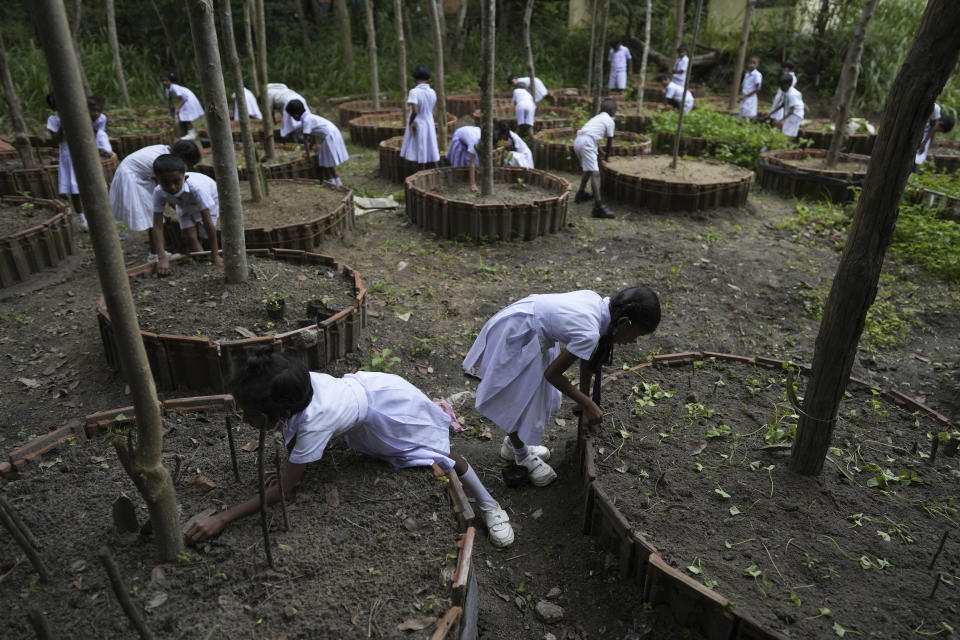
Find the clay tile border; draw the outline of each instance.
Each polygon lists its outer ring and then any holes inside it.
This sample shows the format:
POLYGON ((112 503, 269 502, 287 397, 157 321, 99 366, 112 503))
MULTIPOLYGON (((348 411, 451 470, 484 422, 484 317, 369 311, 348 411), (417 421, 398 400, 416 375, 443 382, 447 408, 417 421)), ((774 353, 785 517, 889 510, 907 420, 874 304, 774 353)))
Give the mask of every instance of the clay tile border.
POLYGON ((665 364, 671 366, 678 366, 684 364, 689 364, 704 357, 702 352, 681 352, 677 353, 658 355, 653 356, 653 363, 658 364, 665 364))
POLYGON ((454 603, 462 605, 464 600, 469 581, 470 573, 472 569, 472 555, 476 532, 475 527, 470 526, 457 542, 457 546, 459 550, 456 570, 452 579, 452 587, 454 594, 454 603))
POLYGON ((437 623, 437 627, 430 637, 430 640, 446 640, 449 634, 454 628, 464 610, 459 606, 453 606, 437 623))
POLYGON ((81 431, 83 424, 79 421, 72 422, 45 434, 10 452, 4 467, 9 472, 22 470, 24 466, 32 462, 43 454, 76 437, 81 431))
POLYGON ((729 601, 723 596, 671 566, 658 554, 652 554, 649 558, 646 577, 644 581, 644 600, 655 606, 659 604, 669 604, 676 621, 683 626, 696 625, 707 631, 710 638, 729 638, 734 626, 734 616, 728 611, 729 601))

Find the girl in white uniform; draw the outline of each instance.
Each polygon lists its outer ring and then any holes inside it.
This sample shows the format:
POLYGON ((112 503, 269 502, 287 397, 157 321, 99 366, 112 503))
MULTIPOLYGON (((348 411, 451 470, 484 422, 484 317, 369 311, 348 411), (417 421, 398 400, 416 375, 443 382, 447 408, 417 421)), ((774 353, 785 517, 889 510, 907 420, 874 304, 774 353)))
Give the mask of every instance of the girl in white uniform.
POLYGON ((198 136, 193 126, 193 121, 201 118, 204 114, 203 108, 196 96, 190 89, 174 83, 175 77, 174 73, 165 73, 161 75, 161 80, 164 87, 164 92, 171 110, 171 115, 175 116, 179 124, 181 136, 186 139, 194 139, 198 136))
POLYGON ((948 114, 942 114, 940 106, 935 102, 930 116, 925 124, 923 135, 919 146, 915 155, 915 163, 918 167, 926 161, 930 147, 937 132, 950 132, 956 123, 954 117, 948 114))
POLYGON ((516 82, 516 76, 511 75, 508 80, 509 84, 513 87, 513 95, 512 99, 515 106, 515 115, 519 134, 524 138, 532 139, 536 108, 536 103, 532 94, 528 91, 526 87, 516 82))
POLYGON ((435 91, 429 85, 431 75, 429 69, 423 65, 417 65, 412 75, 417 84, 408 92, 407 103, 410 108, 401 149, 401 156, 408 161, 417 163, 420 170, 435 167, 440 158, 433 113, 437 98, 435 91))
POLYGON ((549 91, 539 77, 534 78, 534 83, 532 91, 530 85, 529 76, 521 77, 512 76, 511 84, 514 86, 521 86, 525 88, 533 94, 534 100, 537 104, 544 98, 549 95, 549 91))
POLYGON ((302 102, 305 107, 306 113, 310 113, 309 107, 306 99, 296 92, 288 88, 285 84, 279 83, 269 83, 267 88, 268 94, 268 100, 271 105, 271 111, 281 111, 281 120, 280 135, 283 139, 290 135, 294 139, 298 139, 300 134, 301 126, 300 122, 294 119, 286 110, 286 106, 296 99, 302 102))
MULTIPOLYGON (((249 119, 254 120, 262 120, 263 117, 256 96, 248 88, 244 87, 244 93, 249 119)), ((231 96, 234 101, 234 105, 233 120, 239 120, 239 109, 235 93, 231 96)))
POLYGON ((476 181, 476 171, 478 164, 478 152, 477 147, 481 139, 481 128, 469 125, 458 128, 451 138, 447 154, 447 158, 452 167, 467 167, 470 187, 473 192, 479 191, 476 181))
MULTIPOLYGON (((360 372, 337 378, 322 373, 310 372, 298 360, 263 347, 255 350, 233 385, 233 395, 249 423, 259 427, 264 419, 280 428, 289 451, 289 457, 281 472, 285 491, 292 491, 299 483, 306 465, 320 460, 327 445, 334 436, 343 435, 348 446, 401 468, 435 464, 445 469, 453 468, 460 478, 467 494, 475 500, 489 531, 491 542, 499 548, 511 544, 515 538, 507 514, 492 497, 464 458, 451 450, 449 440, 450 417, 413 385, 396 375, 376 372, 360 372)), ((259 511, 259 495, 221 513, 199 520, 184 534, 188 541, 197 542, 217 534, 230 522, 259 511)), ((279 500, 279 488, 272 482, 266 492, 266 502, 271 504, 279 500)))
POLYGON ((485 324, 463 363, 464 369, 482 377, 476 393, 476 410, 507 432, 500 449, 500 456, 528 469, 532 483, 543 487, 556 479, 556 473, 546 462, 550 456, 549 448, 535 445, 542 440, 549 415, 560 408, 562 394, 575 401, 583 411, 588 425, 599 424, 604 417, 598 405, 601 366, 609 362, 613 344, 628 344, 656 329, 660 319, 660 304, 654 291, 642 286, 622 290, 611 300, 591 291, 577 291, 559 294, 531 295, 501 310, 485 324), (575 388, 563 374, 578 358, 581 362, 580 389, 575 388), (592 399, 588 394, 591 375, 596 375, 592 399))
POLYGON ((503 165, 534 169, 534 161, 532 152, 529 147, 519 135, 512 131, 506 122, 500 121, 495 124, 495 141, 505 141, 504 147, 506 151, 503 165))
POLYGON ((321 172, 321 178, 337 185, 343 184, 336 173, 336 166, 348 160, 349 156, 340 130, 331 121, 306 111, 305 104, 298 100, 293 100, 287 104, 286 113, 301 124, 301 131, 305 138, 304 146, 305 152, 309 158, 312 146, 315 142, 317 146, 317 162, 321 172))

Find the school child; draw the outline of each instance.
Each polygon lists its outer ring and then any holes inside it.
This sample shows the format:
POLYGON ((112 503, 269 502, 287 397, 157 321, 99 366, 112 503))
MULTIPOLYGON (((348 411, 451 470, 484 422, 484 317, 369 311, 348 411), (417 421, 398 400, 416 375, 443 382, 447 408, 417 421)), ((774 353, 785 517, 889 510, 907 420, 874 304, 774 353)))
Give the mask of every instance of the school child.
POLYGON ((513 102, 515 106, 515 115, 518 127, 519 134, 524 138, 532 139, 536 108, 536 103, 532 95, 527 89, 525 85, 521 85, 517 80, 516 76, 511 75, 508 79, 509 84, 513 87, 513 102))
MULTIPOLYGON (((534 83, 532 92, 535 103, 539 103, 544 98, 549 95, 549 91, 539 77, 534 78, 534 83)), ((514 87, 521 86, 531 92, 529 78, 528 76, 522 77, 511 76, 511 83, 514 87)))
POLYGON ((615 128, 616 101, 609 98, 602 101, 600 113, 589 120, 577 133, 574 143, 574 152, 581 163, 582 173, 581 185, 575 197, 575 203, 585 202, 593 197, 594 201, 592 216, 598 218, 613 218, 614 214, 602 201, 600 191, 600 182, 598 156, 602 154, 604 159, 610 155, 615 128), (606 138, 606 151, 599 149, 599 142, 606 138), (585 192, 588 179, 592 185, 593 193, 585 192))
MULTIPOLYGON (((153 164, 159 156, 171 153, 182 158, 188 169, 200 161, 202 154, 194 142, 181 139, 172 146, 162 144, 145 147, 125 157, 120 163, 114 175, 109 192, 109 196, 115 219, 123 223, 132 231, 145 231, 153 228, 153 193, 156 186, 153 164)), ((150 250, 147 257, 148 262, 155 262, 159 259, 152 243, 152 234, 150 234, 150 250)))
POLYGON ((632 57, 628 48, 622 45, 619 38, 613 38, 610 43, 611 47, 608 53, 608 60, 610 64, 610 71, 608 83, 608 88, 616 92, 621 92, 625 90, 626 86, 626 80, 628 73, 628 68, 632 73, 632 57))
MULTIPOLYGON (((248 114, 248 118, 251 120, 262 120, 263 117, 256 96, 246 87, 244 87, 244 94, 246 102, 248 114)), ((234 101, 233 120, 239 120, 239 109, 236 97, 236 93, 232 93, 231 97, 234 101)))
POLYGON ((506 307, 486 322, 463 363, 465 370, 476 373, 482 379, 476 390, 476 410, 507 432, 500 449, 500 456, 526 468, 534 486, 546 486, 556 478, 556 473, 547 463, 550 457, 549 448, 540 445, 550 414, 559 409, 563 394, 578 404, 588 425, 600 424, 604 416, 599 407, 599 385, 601 366, 610 362, 613 344, 631 344, 639 337, 655 330, 660 320, 660 305, 656 294, 647 287, 640 286, 622 290, 611 299, 587 290, 556 294, 531 295, 506 307), (580 389, 574 387, 563 374, 578 358, 580 362, 580 389), (596 376, 592 398, 588 395, 590 375, 596 376))
POLYGON ((658 78, 664 88, 663 94, 664 102, 672 106, 678 110, 681 108, 681 96, 683 96, 683 107, 684 113, 689 113, 692 109, 694 105, 694 99, 692 93, 688 90, 684 92, 684 88, 673 81, 671 76, 666 74, 661 74, 658 78))
POLYGON ((175 77, 174 73, 165 73, 160 76, 171 113, 178 120, 181 137, 185 139, 192 140, 197 138, 197 133, 193 126, 193 121, 204 116, 204 111, 197 97, 190 89, 174 83, 175 77))
MULTIPOLYGON (((778 88, 774 98, 772 111, 768 117, 773 121, 781 120, 783 117, 783 91, 779 87, 779 79, 778 82, 778 88)), ((795 87, 797 80, 796 73, 794 72, 795 64, 792 60, 786 60, 781 63, 781 76, 786 74, 792 77, 791 87, 795 87)))
MULTIPOLYGON (((403 468, 436 464, 445 469, 454 468, 468 496, 474 499, 487 527, 491 543, 497 547, 506 547, 514 541, 514 533, 507 514, 484 487, 468 462, 450 449, 449 434, 450 416, 405 379, 392 374, 363 371, 337 378, 323 373, 309 372, 303 364, 288 355, 271 351, 269 347, 261 347, 255 350, 232 385, 232 393, 247 422, 259 428, 264 421, 280 428, 290 454, 281 472, 283 490, 291 492, 299 485, 306 465, 320 460, 330 439, 341 434, 350 448, 403 468)), ((232 521, 259 512, 260 502, 258 495, 215 515, 199 520, 186 531, 185 537, 188 542, 198 542, 217 534, 232 521)), ((278 483, 271 477, 264 496, 271 505, 280 499, 278 483)))
POLYGON ((476 173, 478 162, 478 154, 477 147, 481 139, 481 131, 480 127, 468 125, 458 128, 451 138, 447 153, 447 158, 452 167, 468 167, 469 182, 471 191, 475 192, 479 191, 476 181, 476 173))
POLYGON ((937 132, 947 132, 951 131, 955 124, 955 120, 953 116, 947 115, 942 115, 940 106, 934 103, 931 115, 925 125, 923 135, 915 156, 915 163, 918 167, 923 164, 926 160, 930 147, 937 132))
POLYGON ((216 228, 219 212, 219 198, 215 181, 206 175, 187 171, 186 163, 178 155, 166 154, 155 158, 153 166, 157 185, 153 192, 153 224, 152 233, 153 245, 158 255, 157 274, 162 277, 170 274, 169 257, 165 250, 163 231, 164 209, 167 204, 175 207, 182 235, 190 252, 200 252, 204 250, 198 238, 207 238, 210 244, 211 258, 214 265, 221 265, 216 228))
POLYGON ((762 73, 758 70, 759 60, 758 56, 752 56, 748 59, 747 66, 747 71, 744 76, 741 86, 739 117, 752 119, 757 117, 758 111, 758 94, 762 87, 762 73))
POLYGON ((780 127, 784 135, 794 139, 798 137, 800 124, 804 118, 805 110, 801 92, 793 86, 793 78, 788 74, 783 74, 779 80, 779 85, 782 92, 782 118, 773 122, 774 125, 780 127))
POLYGON ((299 140, 301 124, 286 111, 287 104, 294 100, 300 100, 305 107, 306 113, 310 113, 309 107, 305 98, 282 83, 268 83, 267 89, 268 93, 268 101, 271 105, 271 111, 279 111, 281 115, 281 124, 279 132, 282 139, 289 136, 294 140, 299 140))
MULTIPOLYGON (((409 112, 401 148, 401 156, 408 161, 417 163, 419 170, 436 167, 440 157, 433 112, 437 99, 436 93, 429 85, 431 74, 429 68, 424 65, 418 65, 412 73, 416 84, 408 93, 407 100, 409 112)), ((445 113, 440 117, 446 117, 445 113)))
POLYGON ((305 104, 299 100, 292 100, 286 104, 285 112, 301 124, 301 132, 305 138, 304 147, 307 158, 309 158, 313 144, 317 144, 317 162, 321 172, 321 178, 337 185, 343 184, 336 172, 336 166, 350 159, 340 129, 330 121, 322 117, 307 112, 305 104))
POLYGON ((686 74, 689 67, 689 60, 686 44, 682 44, 678 46, 677 51, 678 57, 674 64, 672 71, 672 82, 682 87, 685 86, 686 74))
POLYGON ((529 147, 521 137, 511 130, 508 123, 500 121, 495 124, 495 141, 499 142, 501 141, 505 142, 504 148, 506 152, 504 160, 504 165, 526 168, 534 168, 533 154, 529 147))
MULTIPOLYGON (((89 226, 84 213, 84 207, 81 199, 69 147, 63 132, 59 115, 53 114, 47 118, 46 128, 54 143, 58 144, 59 149, 58 170, 58 194, 68 195, 73 209, 77 216, 78 227, 83 232, 89 232, 89 226)), ((100 100, 90 95, 87 99, 87 105, 91 123, 95 134, 95 143, 101 156, 106 157, 111 156, 112 148, 104 128, 97 129, 95 125, 102 116, 103 106, 100 100)), ((47 102, 51 109, 56 111, 57 107, 54 95, 51 91, 47 96, 47 102)))

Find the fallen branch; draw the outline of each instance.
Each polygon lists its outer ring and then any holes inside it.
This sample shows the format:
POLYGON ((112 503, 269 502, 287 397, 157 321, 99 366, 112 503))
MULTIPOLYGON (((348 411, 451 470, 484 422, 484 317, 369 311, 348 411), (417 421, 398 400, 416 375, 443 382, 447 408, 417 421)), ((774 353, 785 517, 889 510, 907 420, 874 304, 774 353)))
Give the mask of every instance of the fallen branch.
POLYGON ((9 505, 7 505, 3 508, 0 508, 0 521, 24 552, 39 575, 41 583, 50 583, 50 574, 46 566, 35 549, 17 526, 11 516, 11 512, 8 511, 9 505))
POLYGON ((143 640, 153 640, 154 636, 146 626, 140 613, 131 601, 128 590, 123 581, 118 568, 107 547, 101 547, 98 552, 98 556, 106 571, 114 592, 123 610, 143 640))

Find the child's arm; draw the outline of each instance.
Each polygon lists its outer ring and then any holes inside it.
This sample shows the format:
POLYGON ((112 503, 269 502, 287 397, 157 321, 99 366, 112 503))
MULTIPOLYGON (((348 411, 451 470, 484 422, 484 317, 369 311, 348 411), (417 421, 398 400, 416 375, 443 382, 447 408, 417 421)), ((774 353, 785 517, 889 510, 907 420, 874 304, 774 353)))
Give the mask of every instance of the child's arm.
POLYGON ((158 256, 157 269, 157 273, 160 277, 169 275, 170 271, 169 264, 169 260, 165 248, 165 244, 163 232, 164 217, 162 209, 154 212, 154 220, 151 232, 154 250, 158 256))
POLYGON ((476 157, 473 157, 470 162, 468 166, 468 172, 469 178, 470 188, 472 192, 478 192, 479 190, 478 186, 476 182, 476 169, 477 161, 476 157))
MULTIPOLYGON (((258 512, 260 508, 260 499, 257 495, 223 512, 199 520, 192 525, 185 534, 185 541, 195 543, 216 535, 227 525, 236 520, 258 512)), ((283 486, 288 493, 298 486, 302 477, 305 464, 292 463, 288 461, 282 469, 283 486)), ((276 503, 280 498, 280 492, 277 483, 266 488, 265 497, 268 506, 276 503)))
MULTIPOLYGON (((562 393, 583 407, 587 424, 599 424, 603 418, 603 414, 600 409, 587 394, 574 387, 564 375, 565 371, 579 358, 568 351, 564 348, 557 357, 547 368, 544 375, 545 379, 562 393)), ((581 385, 585 384, 581 369, 581 385)))
POLYGON ((202 219, 206 230, 210 245, 211 251, 211 260, 214 265, 222 265, 222 260, 219 254, 219 251, 216 226, 213 222, 209 209, 204 209, 201 213, 202 219))
POLYGON ((605 160, 610 157, 612 152, 613 136, 607 138, 606 145, 604 151, 604 155, 603 159, 605 160))
POLYGON ((411 109, 409 121, 409 125, 411 133, 416 134, 417 128, 415 123, 415 119, 418 113, 418 104, 414 103, 408 103, 411 109))

